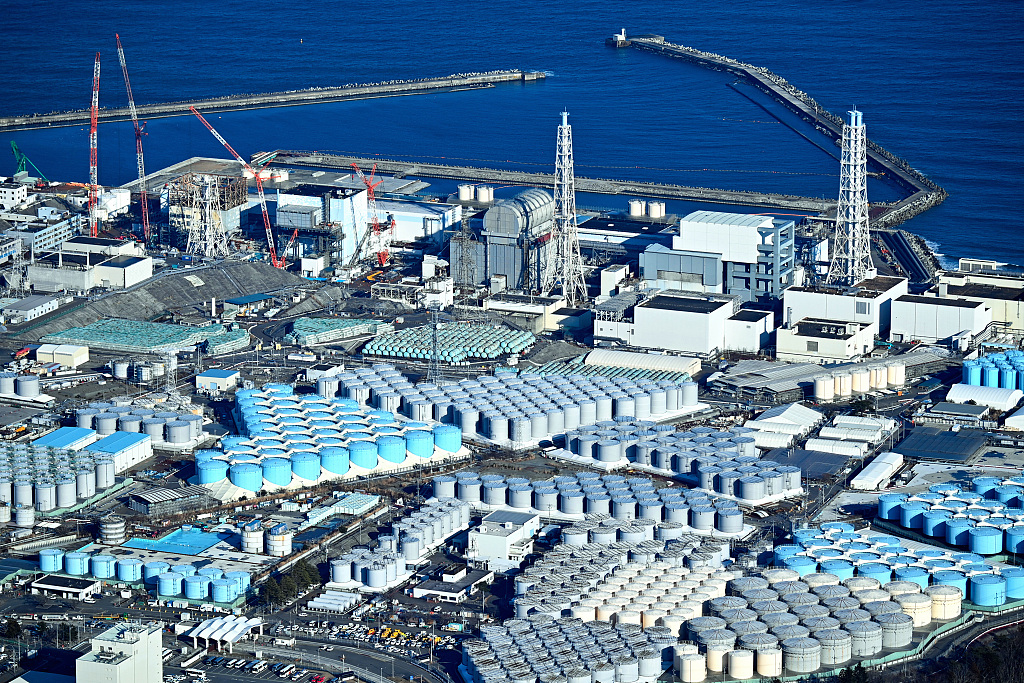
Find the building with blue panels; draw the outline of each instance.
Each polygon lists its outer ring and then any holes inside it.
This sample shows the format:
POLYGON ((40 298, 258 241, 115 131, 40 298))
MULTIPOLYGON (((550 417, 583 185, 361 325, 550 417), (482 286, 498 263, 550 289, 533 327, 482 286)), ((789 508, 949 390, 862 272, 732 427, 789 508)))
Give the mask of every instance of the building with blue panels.
POLYGON ((198 390, 210 392, 210 393, 227 391, 237 386, 240 376, 240 372, 236 370, 216 369, 211 369, 196 375, 195 380, 195 385, 198 390))
POLYGON ((62 427, 34 441, 33 446, 77 451, 95 442, 99 437, 94 430, 77 427, 62 427))
POLYGON ((122 472, 152 457, 153 453, 152 439, 149 434, 128 432, 115 432, 86 446, 85 450, 113 459, 116 471, 122 472))

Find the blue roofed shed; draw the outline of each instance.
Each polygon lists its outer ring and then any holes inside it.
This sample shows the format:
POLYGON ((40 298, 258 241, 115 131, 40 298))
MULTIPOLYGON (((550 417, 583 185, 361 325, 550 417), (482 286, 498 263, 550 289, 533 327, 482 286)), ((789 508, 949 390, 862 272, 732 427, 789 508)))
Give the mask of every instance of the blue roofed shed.
POLYGON ((111 458, 114 462, 116 471, 121 472, 151 457, 153 453, 151 436, 143 433, 125 432, 115 432, 91 444, 84 449, 96 453, 96 457, 105 456, 111 458))
POLYGON ((210 392, 219 391, 226 391, 236 386, 240 377, 239 371, 234 370, 212 369, 196 375, 195 380, 197 389, 205 390, 210 392))
POLYGON ((79 450, 97 440, 98 436, 94 430, 80 427, 62 427, 32 442, 37 446, 75 450, 79 450))

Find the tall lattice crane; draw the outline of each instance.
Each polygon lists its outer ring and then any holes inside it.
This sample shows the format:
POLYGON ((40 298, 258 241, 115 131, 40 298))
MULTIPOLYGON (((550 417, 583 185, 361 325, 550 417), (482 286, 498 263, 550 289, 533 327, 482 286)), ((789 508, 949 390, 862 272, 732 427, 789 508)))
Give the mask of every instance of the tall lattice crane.
POLYGON ((143 235, 146 242, 150 240, 150 228, 146 187, 144 182, 145 174, 142 139, 144 134, 145 122, 140 125, 134 100, 125 58, 119 35, 115 33, 119 61, 122 68, 135 135, 141 211, 143 231, 143 235))
POLYGON ((241 157, 230 145, 194 107, 190 106, 190 110, 242 166, 247 171, 252 174, 256 182, 266 235, 271 262, 274 267, 283 269, 287 266, 284 256, 278 257, 273 232, 271 226, 260 173, 241 157))
POLYGON ((98 102, 100 71, 100 54, 98 51, 95 56, 90 115, 90 179, 88 200, 89 218, 89 232, 92 237, 98 236, 99 223, 98 216, 98 180, 97 157, 98 119, 98 102))
POLYGON ((373 181, 376 169, 376 165, 372 168, 370 178, 367 178, 357 164, 351 163, 357 175, 367 188, 368 202, 368 210, 372 227, 372 235, 371 249, 376 254, 379 266, 383 267, 388 264, 390 257, 389 250, 391 237, 393 230, 393 218, 382 224, 378 218, 375 195, 375 190, 384 180, 373 181))

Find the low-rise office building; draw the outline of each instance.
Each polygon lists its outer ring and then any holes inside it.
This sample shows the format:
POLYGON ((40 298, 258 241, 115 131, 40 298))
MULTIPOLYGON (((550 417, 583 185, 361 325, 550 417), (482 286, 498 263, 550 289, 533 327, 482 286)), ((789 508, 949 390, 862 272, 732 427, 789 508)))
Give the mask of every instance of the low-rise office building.
POLYGON ((973 339, 985 332, 992 323, 992 310, 986 302, 952 297, 904 295, 892 301, 892 315, 890 341, 897 342, 947 343, 962 332, 973 339))
POLYGON ((776 330, 776 355, 778 360, 798 362, 829 363, 846 362, 866 356, 873 350, 877 327, 872 323, 853 322, 813 318, 806 318, 791 326, 785 326, 776 330))

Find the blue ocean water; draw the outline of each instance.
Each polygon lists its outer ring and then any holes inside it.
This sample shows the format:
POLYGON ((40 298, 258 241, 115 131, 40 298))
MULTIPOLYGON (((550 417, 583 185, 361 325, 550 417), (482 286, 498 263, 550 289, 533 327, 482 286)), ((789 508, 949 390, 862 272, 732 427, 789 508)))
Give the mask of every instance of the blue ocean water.
MULTIPOLYGON (((113 36, 121 34, 138 103, 508 68, 538 69, 551 73, 546 82, 473 91, 214 115, 210 120, 242 155, 274 148, 314 149, 523 169, 553 168, 555 130, 563 107, 572 115, 577 174, 834 197, 838 187, 837 150, 806 140, 735 89, 726 76, 660 56, 604 47, 604 38, 624 26, 631 33, 660 33, 670 40, 738 58, 774 70, 840 116, 854 105, 864 112, 868 135, 934 179, 951 193, 945 204, 905 224, 950 255, 992 257, 1024 265, 1024 242, 1020 234, 1024 85, 1020 3, 1002 0, 983 3, 866 0, 826 4, 796 0, 739 3, 585 0, 560 4, 528 0, 485 3, 397 2, 372 4, 157 1, 143 4, 112 0, 92 0, 74 5, 51 1, 8 4, 0 34, 6 69, 0 92, 0 114, 61 110, 88 106, 94 52, 102 52, 101 105, 122 107, 126 102, 113 36)), ((12 138, 51 179, 83 180, 87 177, 87 129, 80 128, 0 134, 0 174, 14 170, 7 143, 12 138)), ((150 121, 145 142, 148 169, 153 170, 194 155, 225 156, 221 147, 192 116, 150 121)), ((135 173, 131 124, 105 124, 100 129, 100 182, 127 183, 135 173)), ((586 196, 579 204, 624 209, 625 198, 586 196)), ((896 199, 897 190, 874 181, 868 191, 874 200, 896 199)))

